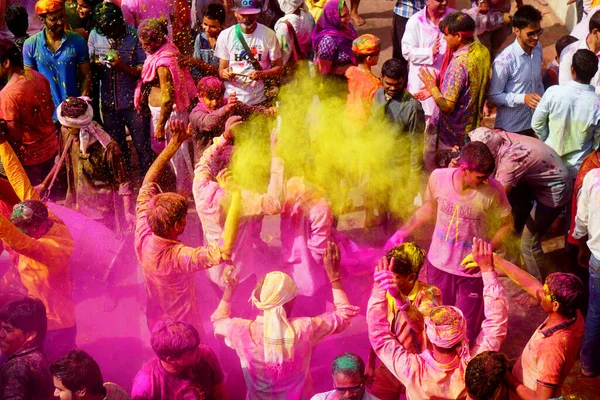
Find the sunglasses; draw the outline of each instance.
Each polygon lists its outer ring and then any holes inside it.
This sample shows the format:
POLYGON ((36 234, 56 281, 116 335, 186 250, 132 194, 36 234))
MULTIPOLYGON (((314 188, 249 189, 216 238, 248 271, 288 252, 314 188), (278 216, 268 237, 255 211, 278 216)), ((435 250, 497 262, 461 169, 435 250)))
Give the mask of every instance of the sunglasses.
POLYGON ((361 385, 350 387, 336 387, 335 390, 340 394, 342 394, 348 392, 352 393, 356 393, 363 389, 364 385, 365 384, 361 384, 361 385))
POLYGON ((532 38, 541 36, 544 31, 543 27, 542 29, 536 30, 538 31, 533 31, 529 32, 526 34, 528 38, 532 38))

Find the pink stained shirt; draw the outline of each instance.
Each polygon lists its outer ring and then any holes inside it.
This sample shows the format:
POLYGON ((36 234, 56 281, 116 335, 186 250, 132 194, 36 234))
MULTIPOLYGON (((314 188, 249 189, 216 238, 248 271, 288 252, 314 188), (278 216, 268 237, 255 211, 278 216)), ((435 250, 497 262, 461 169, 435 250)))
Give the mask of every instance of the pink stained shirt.
POLYGON ((269 377, 264 359, 263 334, 263 316, 258 316, 255 321, 238 318, 230 318, 231 304, 223 301, 211 317, 216 337, 223 337, 227 346, 235 350, 240 359, 248 391, 245 399, 262 400, 297 400, 310 398, 313 393, 310 366, 313 347, 332 334, 341 332, 349 326, 350 321, 343 312, 344 308, 350 305, 344 290, 333 289, 334 311, 322 314, 316 317, 290 318, 290 323, 295 333, 295 339, 293 351, 295 358, 284 363, 285 371, 275 381, 269 377))
MULTIPOLYGON (((246 190, 242 190, 242 212, 238 227, 238 232, 232 255, 232 259, 241 280, 256 272, 258 276, 267 271, 255 270, 261 265, 260 256, 253 248, 255 228, 255 224, 261 224, 262 220, 254 218, 265 215, 273 215, 279 213, 281 209, 281 196, 283 188, 283 159, 273 157, 271 164, 271 175, 266 194, 260 194, 246 190)), ((226 193, 219 185, 214 175, 227 164, 232 151, 231 146, 222 135, 213 139, 213 144, 205 150, 195 169, 193 187, 193 192, 197 213, 200 219, 206 243, 216 243, 222 235, 227 212, 222 206, 226 193)), ((209 279, 223 287, 222 274, 226 264, 222 264, 207 271, 209 279)))
POLYGON ((144 275, 148 301, 147 310, 148 326, 151 330, 155 323, 161 320, 170 319, 189 322, 197 328, 199 332, 203 332, 196 297, 196 285, 193 273, 217 265, 222 261, 220 249, 216 242, 209 243, 206 247, 189 247, 177 240, 169 240, 153 234, 149 225, 147 214, 149 207, 149 201, 161 191, 156 183, 149 183, 141 187, 137 200, 135 238, 135 251, 144 275))
MULTIPOLYGON (((441 364, 436 361, 428 349, 419 354, 411 354, 398 340, 396 334, 390 330, 387 301, 384 290, 375 287, 368 304, 367 317, 371 345, 379 358, 392 373, 406 388, 406 395, 409 400, 426 399, 434 398, 439 399, 463 399, 467 396, 464 379, 464 373, 470 357, 463 359, 457 356, 451 363, 441 364)), ((482 273, 485 319, 482 324, 481 331, 470 351, 471 358, 484 351, 498 351, 507 333, 508 319, 508 307, 504 293, 504 289, 498 281, 496 271, 482 273)))

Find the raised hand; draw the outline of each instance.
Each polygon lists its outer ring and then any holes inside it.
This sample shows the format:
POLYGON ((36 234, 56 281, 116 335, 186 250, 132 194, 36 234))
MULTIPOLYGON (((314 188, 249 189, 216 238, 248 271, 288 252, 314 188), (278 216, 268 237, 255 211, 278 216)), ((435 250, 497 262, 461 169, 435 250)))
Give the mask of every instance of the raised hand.
POLYGON ((390 262, 388 262, 387 257, 384 256, 379 262, 375 270, 374 277, 374 281, 380 289, 386 290, 391 296, 395 298, 399 298, 400 294, 398 290, 397 284, 398 282, 393 270, 394 259, 392 257, 390 262))
POLYGON ((225 124, 224 138, 229 141, 230 140, 234 138, 234 134, 233 129, 242 124, 242 117, 240 116, 235 115, 228 118, 225 124))
POLYGON ((327 242, 327 246, 324 253, 323 260, 326 272, 331 282, 339 280, 340 276, 339 272, 340 260, 340 253, 339 246, 335 242, 329 241, 331 242, 327 242))
POLYGON ((185 122, 178 120, 171 120, 169 123, 169 127, 171 131, 172 141, 180 145, 186 140, 191 137, 193 133, 193 129, 191 124, 187 124, 187 130, 186 127, 185 122))

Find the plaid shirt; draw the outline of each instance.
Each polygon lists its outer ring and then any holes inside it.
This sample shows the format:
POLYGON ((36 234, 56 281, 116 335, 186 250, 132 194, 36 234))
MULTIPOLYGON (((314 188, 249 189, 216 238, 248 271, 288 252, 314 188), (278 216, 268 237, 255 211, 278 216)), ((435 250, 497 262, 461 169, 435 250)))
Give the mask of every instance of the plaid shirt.
POLYGON ((394 13, 400 16, 405 18, 409 18, 417 12, 425 7, 425 0, 398 0, 396 4, 394 9, 394 13))

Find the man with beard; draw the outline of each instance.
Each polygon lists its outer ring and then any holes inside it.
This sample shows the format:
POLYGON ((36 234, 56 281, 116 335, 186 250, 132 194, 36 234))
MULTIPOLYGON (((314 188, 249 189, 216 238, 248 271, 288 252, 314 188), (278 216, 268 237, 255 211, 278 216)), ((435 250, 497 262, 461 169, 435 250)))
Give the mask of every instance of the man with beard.
MULTIPOLYGON (((55 105, 62 103, 68 97, 90 96, 91 78, 88 48, 85 39, 78 34, 70 31, 65 31, 65 13, 63 2, 59 0, 39 0, 35 8, 44 25, 43 30, 26 40, 23 49, 25 69, 34 69, 41 73, 50 83, 52 98, 55 105), (81 78, 79 83, 77 77, 81 78)), ((56 112, 53 117, 56 119, 56 112)))

